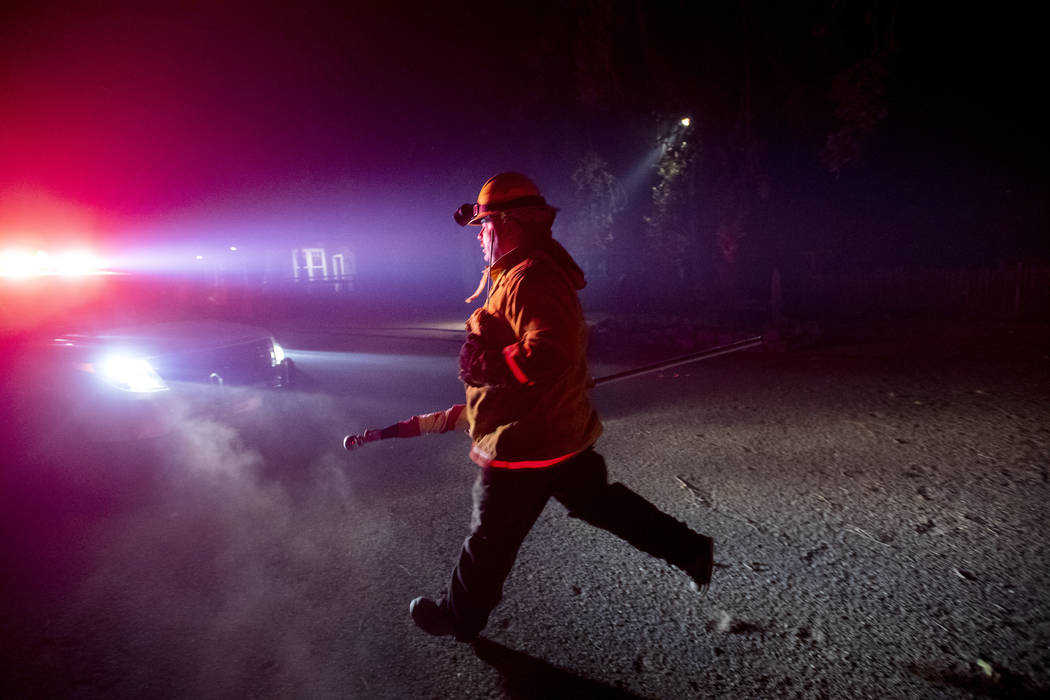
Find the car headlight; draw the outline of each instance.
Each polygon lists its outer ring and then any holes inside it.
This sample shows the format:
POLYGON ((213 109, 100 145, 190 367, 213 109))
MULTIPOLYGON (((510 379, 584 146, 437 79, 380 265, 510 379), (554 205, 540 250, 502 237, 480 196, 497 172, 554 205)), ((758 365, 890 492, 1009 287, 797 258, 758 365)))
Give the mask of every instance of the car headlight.
POLYGON ((105 359, 97 365, 98 374, 105 381, 116 388, 130 392, 143 393, 163 391, 169 388, 149 363, 145 359, 122 356, 113 356, 105 359))
POLYGON ((272 344, 271 357, 273 366, 277 366, 283 362, 285 358, 285 351, 276 340, 272 340, 272 344))

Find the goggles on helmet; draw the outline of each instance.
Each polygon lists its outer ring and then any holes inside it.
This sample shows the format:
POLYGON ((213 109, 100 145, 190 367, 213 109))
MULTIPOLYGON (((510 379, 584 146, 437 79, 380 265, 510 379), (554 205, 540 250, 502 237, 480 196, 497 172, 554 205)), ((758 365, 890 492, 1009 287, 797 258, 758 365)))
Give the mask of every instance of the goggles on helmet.
POLYGON ((541 195, 530 195, 503 202, 496 202, 487 204, 473 203, 465 203, 458 208, 454 214, 455 222, 461 226, 481 224, 484 218, 496 213, 504 212, 523 207, 547 206, 546 200, 541 195))
POLYGON ((466 226, 475 215, 479 208, 477 203, 472 204, 468 203, 465 203, 458 208, 454 214, 454 218, 457 224, 461 226, 466 226))

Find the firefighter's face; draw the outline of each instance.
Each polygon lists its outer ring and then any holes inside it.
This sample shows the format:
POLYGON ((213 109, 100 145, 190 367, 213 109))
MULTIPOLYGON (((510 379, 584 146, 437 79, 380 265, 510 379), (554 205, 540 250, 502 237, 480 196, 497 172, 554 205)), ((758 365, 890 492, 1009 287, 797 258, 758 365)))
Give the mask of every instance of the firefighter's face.
POLYGON ((479 230, 477 237, 480 244, 485 262, 489 264, 493 263, 496 257, 495 250, 495 242, 496 234, 494 229, 495 225, 492 219, 485 219, 479 230))
POLYGON ((521 242, 521 228, 513 218, 498 217, 491 219, 484 219, 477 236, 486 262, 491 265, 504 255, 514 250, 521 242))

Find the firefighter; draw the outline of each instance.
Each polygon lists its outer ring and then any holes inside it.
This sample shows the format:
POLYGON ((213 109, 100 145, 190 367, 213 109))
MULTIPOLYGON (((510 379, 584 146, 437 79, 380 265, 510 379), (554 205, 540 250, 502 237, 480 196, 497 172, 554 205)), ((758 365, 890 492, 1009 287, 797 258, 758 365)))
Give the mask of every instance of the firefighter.
POLYGON ((684 570, 702 590, 709 584, 713 565, 713 540, 689 529, 622 484, 608 482, 606 464, 594 447, 603 427, 588 395, 589 374, 586 359, 586 328, 576 292, 586 284, 581 269, 551 234, 557 210, 547 204, 536 185, 521 173, 506 172, 485 181, 474 204, 464 204, 455 214, 456 223, 475 227, 487 266, 480 288, 488 286, 486 302, 467 319, 468 336, 460 354, 460 377, 465 385, 465 424, 472 442, 470 456, 479 468, 473 491, 473 510, 470 529, 443 595, 435 599, 420 596, 410 603, 410 614, 417 625, 432 635, 453 635, 460 641, 474 641, 502 596, 503 585, 524 539, 551 496, 567 508, 569 515, 609 531, 638 548, 684 570))

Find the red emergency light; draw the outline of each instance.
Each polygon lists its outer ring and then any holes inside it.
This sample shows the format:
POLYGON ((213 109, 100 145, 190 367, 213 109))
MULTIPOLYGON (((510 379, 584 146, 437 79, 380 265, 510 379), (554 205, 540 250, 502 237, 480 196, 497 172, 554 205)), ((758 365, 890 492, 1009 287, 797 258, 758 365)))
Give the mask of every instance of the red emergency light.
POLYGON ((13 249, 0 252, 0 277, 16 278, 26 278, 53 275, 69 277, 80 276, 114 274, 106 269, 106 262, 93 253, 83 250, 69 250, 53 255, 46 251, 40 250, 34 252, 24 249, 13 249))

